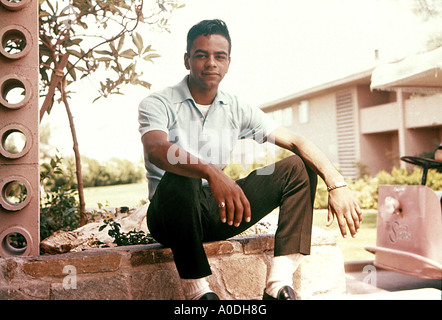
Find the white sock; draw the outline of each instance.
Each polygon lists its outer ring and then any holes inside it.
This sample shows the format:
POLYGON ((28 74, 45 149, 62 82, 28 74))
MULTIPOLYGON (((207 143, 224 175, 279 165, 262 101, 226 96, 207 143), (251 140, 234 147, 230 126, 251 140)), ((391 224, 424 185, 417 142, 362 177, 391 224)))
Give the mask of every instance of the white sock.
POLYGON ((183 290, 186 300, 197 300, 203 295, 208 292, 211 292, 209 285, 205 278, 195 279, 182 279, 180 278, 183 290))
POLYGON ((265 291, 269 295, 276 298, 280 289, 284 286, 289 286, 293 288, 293 275, 296 270, 301 262, 304 256, 298 253, 297 254, 293 254, 282 256, 273 257, 271 262, 270 271, 268 277, 265 291))

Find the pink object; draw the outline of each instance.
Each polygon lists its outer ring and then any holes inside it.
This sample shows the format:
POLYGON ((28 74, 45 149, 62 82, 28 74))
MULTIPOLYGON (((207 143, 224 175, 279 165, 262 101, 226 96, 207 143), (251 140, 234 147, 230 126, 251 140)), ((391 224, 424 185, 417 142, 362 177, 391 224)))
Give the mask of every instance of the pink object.
POLYGON ((38 76, 39 76, 38 49, 39 28, 38 23, 38 8, 39 2, 35 0, 24 0, 18 1, 0 0, 0 130, 0 257, 17 256, 39 255, 39 147, 38 143, 39 137, 38 76))
POLYGON ((382 185, 379 189, 377 228, 377 241, 375 247, 367 246, 367 250, 376 254, 374 265, 378 267, 421 278, 442 279, 442 216, 440 200, 433 190, 423 185, 398 186, 382 185))

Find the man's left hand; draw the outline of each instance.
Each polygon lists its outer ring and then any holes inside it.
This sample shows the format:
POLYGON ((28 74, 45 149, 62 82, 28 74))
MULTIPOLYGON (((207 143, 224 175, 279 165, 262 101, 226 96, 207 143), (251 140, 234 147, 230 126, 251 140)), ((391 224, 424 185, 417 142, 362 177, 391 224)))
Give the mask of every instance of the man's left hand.
POLYGON ((355 236, 359 229, 362 221, 362 212, 357 202, 354 198, 351 192, 347 187, 335 189, 329 192, 328 203, 328 217, 326 226, 329 227, 333 222, 336 216, 338 223, 342 235, 345 239, 347 235, 347 225, 349 230, 352 237, 356 237, 355 236))

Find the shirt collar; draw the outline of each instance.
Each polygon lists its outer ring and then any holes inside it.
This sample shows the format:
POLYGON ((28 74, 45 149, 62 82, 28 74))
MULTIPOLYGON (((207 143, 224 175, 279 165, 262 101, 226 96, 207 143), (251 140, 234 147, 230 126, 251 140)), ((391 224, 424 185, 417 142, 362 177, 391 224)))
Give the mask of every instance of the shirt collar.
MULTIPOLYGON (((173 103, 179 103, 189 99, 194 101, 195 102, 190 92, 188 85, 187 78, 188 80, 188 75, 186 75, 180 83, 179 83, 174 87, 172 99, 173 103)), ((219 89, 213 103, 228 104, 229 100, 227 95, 222 92, 219 89)))

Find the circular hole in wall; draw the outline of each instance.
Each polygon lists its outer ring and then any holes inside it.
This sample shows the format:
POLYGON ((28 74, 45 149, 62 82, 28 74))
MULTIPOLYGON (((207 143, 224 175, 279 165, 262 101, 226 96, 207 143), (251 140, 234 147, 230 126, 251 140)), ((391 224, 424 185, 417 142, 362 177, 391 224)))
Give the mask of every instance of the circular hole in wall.
POLYGON ((0 154, 7 158, 12 159, 17 159, 23 156, 28 153, 32 146, 32 134, 29 129, 19 124, 12 123, 0 129, 0 154))
POLYGON ((32 189, 30 183, 23 177, 16 176, 12 176, 0 181, 0 205, 5 209, 11 211, 17 211, 23 209, 31 200, 32 189))
POLYGON ((0 256, 12 256, 25 255, 29 254, 32 247, 32 239, 29 234, 24 228, 16 226, 16 227, 7 228, 4 232, 0 233, 0 256))
POLYGON ((26 238, 20 233, 16 232, 12 232, 3 237, 2 246, 3 251, 8 253, 11 255, 21 255, 26 251, 27 247, 27 243, 26 238))
POLYGON ((21 58, 29 52, 30 48, 31 35, 26 29, 20 26, 16 25, 12 25, 6 27, 0 31, 0 36, 1 41, 0 52, 6 57, 12 59, 17 59, 21 58))
POLYGON ((0 104, 4 105, 5 107, 13 109, 17 109, 23 107, 29 101, 31 94, 31 84, 26 78, 15 75, 8 75, 0 79, 0 104))
POLYGON ((3 99, 9 104, 17 104, 21 103, 24 99, 26 95, 26 90, 24 85, 20 80, 16 79, 8 79, 3 83, 1 93, 3 99))
POLYGON ((13 11, 22 9, 25 6, 31 1, 29 0, 0 0, 0 1, 6 9, 11 10, 13 11))
POLYGON ((2 191, 3 197, 8 204, 13 205, 18 205, 23 203, 26 199, 28 191, 24 183, 19 181, 13 181, 6 183, 2 191))
POLYGON ((2 42, 2 46, 6 52, 12 55, 19 53, 21 53, 26 47, 27 42, 26 39, 25 35, 19 30, 9 30, 3 35, 2 42))
POLYGON ((26 145, 26 136, 21 132, 17 130, 12 130, 10 131, 5 133, 5 137, 2 138, 2 143, 4 151, 5 149, 8 153, 15 154, 13 155, 23 152, 24 149, 26 145))

